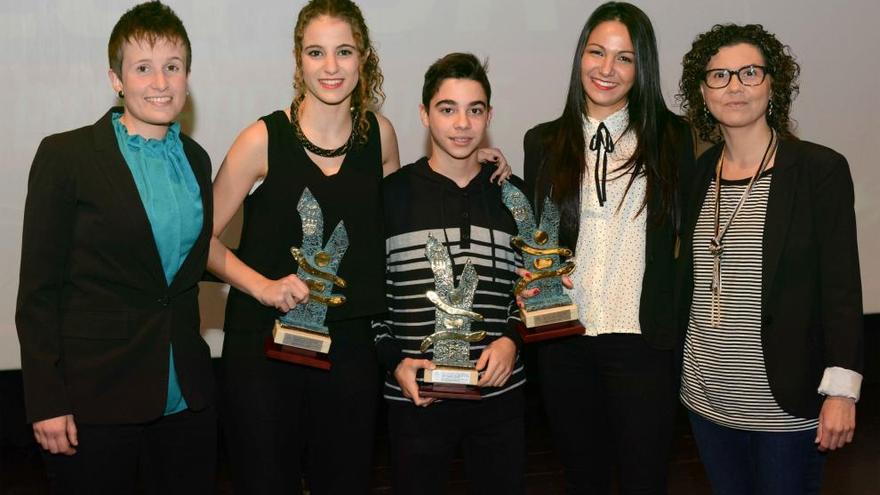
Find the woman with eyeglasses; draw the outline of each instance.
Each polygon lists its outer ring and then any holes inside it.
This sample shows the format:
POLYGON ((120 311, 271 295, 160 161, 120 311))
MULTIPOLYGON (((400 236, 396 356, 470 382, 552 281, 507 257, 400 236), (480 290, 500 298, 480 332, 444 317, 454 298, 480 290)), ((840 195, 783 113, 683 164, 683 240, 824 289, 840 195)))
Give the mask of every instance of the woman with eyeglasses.
POLYGON ((697 176, 685 205, 680 282, 682 301, 679 325, 686 330, 680 398, 688 410, 693 433, 715 494, 819 494, 825 451, 841 448, 852 440, 861 381, 863 332, 861 291, 855 221, 853 185, 846 158, 828 148, 798 139, 791 133, 790 109, 798 88, 799 67, 787 47, 760 25, 718 25, 698 36, 684 59, 679 99, 702 139, 717 143, 699 159, 697 176))

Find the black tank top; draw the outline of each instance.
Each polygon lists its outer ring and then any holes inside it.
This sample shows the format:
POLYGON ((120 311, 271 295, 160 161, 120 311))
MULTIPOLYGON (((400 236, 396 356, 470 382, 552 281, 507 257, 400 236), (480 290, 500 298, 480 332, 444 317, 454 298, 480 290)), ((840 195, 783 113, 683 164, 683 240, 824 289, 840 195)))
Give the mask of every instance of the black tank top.
MULTIPOLYGON (((296 207, 304 188, 308 187, 320 205, 323 215, 325 244, 339 220, 344 221, 349 240, 349 247, 341 262, 338 273, 347 283, 345 290, 334 286, 334 293, 344 294, 348 300, 342 306, 328 309, 326 322, 344 320, 385 312, 384 288, 385 254, 382 224, 382 200, 380 187, 382 176, 380 133, 375 115, 368 111, 369 131, 367 142, 350 150, 346 155, 339 171, 334 176, 326 176, 309 157, 295 136, 290 122, 285 113, 280 110, 262 118, 268 130, 268 172, 263 182, 244 202, 244 218, 238 257, 250 267, 270 279, 277 279, 297 271, 297 265, 290 253, 290 247, 302 245, 302 223, 296 207)), ((280 313, 238 290, 231 288, 226 308, 225 331, 269 332, 280 313)))

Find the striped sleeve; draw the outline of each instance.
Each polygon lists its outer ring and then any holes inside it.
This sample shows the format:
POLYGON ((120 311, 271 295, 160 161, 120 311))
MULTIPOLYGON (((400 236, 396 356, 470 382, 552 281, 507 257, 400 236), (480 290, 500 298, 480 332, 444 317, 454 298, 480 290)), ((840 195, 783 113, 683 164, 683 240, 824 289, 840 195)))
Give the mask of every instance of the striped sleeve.
MULTIPOLYGON (((484 340, 471 345, 471 360, 476 361, 488 344, 501 337, 508 337, 519 345, 519 339, 509 325, 510 320, 518 320, 518 311, 511 292, 516 279, 517 254, 509 247, 510 233, 473 226, 466 248, 459 242, 457 229, 430 229, 399 234, 386 240, 387 270, 386 296, 389 308, 386 320, 375 321, 377 353, 388 373, 383 394, 390 400, 404 400, 392 372, 400 360, 406 357, 432 359, 432 348, 422 354, 420 347, 422 340, 434 332, 436 309, 425 296, 426 291, 434 289, 434 281, 429 262, 425 256, 425 244, 429 232, 447 243, 455 266, 456 284, 466 262, 470 260, 477 272, 479 279, 472 309, 484 317, 484 322, 473 322, 472 331, 484 330, 488 334, 484 340)), ((518 355, 514 373, 503 388, 482 388, 483 397, 497 395, 524 383, 525 377, 518 355)))

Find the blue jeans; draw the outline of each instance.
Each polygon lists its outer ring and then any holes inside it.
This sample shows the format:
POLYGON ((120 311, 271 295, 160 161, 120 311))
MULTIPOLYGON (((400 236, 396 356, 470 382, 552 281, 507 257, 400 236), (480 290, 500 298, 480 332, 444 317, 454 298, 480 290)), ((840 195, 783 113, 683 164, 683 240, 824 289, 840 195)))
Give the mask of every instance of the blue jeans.
POLYGON ((825 458, 814 443, 816 429, 797 432, 767 432, 740 430, 725 427, 712 422, 693 412, 689 412, 690 423, 700 456, 715 495, 819 495, 825 458))

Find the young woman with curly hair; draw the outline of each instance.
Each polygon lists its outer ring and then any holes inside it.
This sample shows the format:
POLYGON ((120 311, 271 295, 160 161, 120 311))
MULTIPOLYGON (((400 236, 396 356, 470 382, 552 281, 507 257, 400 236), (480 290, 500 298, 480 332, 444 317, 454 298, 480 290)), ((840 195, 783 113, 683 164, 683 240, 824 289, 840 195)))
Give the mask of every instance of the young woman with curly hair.
POLYGON ((400 167, 394 128, 386 118, 372 111, 384 96, 378 59, 359 7, 348 0, 312 0, 300 11, 294 31, 295 95, 291 105, 261 118, 243 130, 230 149, 215 179, 214 235, 207 267, 232 286, 227 302, 223 356, 224 433, 236 493, 300 493, 304 473, 313 494, 364 494, 369 486, 378 385, 370 316, 384 311, 384 242, 374 231, 381 225, 381 178, 400 167), (264 354, 264 338, 271 334, 275 318, 308 299, 309 289, 295 274, 298 268, 289 247, 302 245, 302 223, 295 204, 307 187, 321 206, 325 225, 333 226, 343 219, 351 245, 338 270, 348 284, 346 304, 328 311, 327 322, 333 341, 330 372, 269 359, 264 354), (218 239, 243 202, 244 220, 239 248, 233 252, 218 239))
MULTIPOLYGON (((312 494, 352 494, 368 492, 379 381, 370 318, 386 311, 384 283, 385 259, 380 188, 382 178, 400 168, 395 132, 389 120, 374 111, 384 98, 379 60, 360 8, 349 0, 311 0, 299 13, 294 31, 295 95, 289 107, 264 116, 241 132, 225 158, 214 182, 214 227, 208 268, 232 286, 227 303, 223 354, 225 435, 234 485, 238 493, 299 493, 303 468, 312 494), (344 305, 328 308, 326 320, 332 339, 330 371, 266 359, 263 340, 271 334, 277 316, 308 300, 309 288, 296 275, 297 265, 289 251, 292 246, 302 246, 302 222, 295 205, 307 187, 320 205, 326 227, 343 221, 350 243, 337 272, 347 282, 344 305), (239 248, 233 252, 218 239, 242 203, 245 215, 239 248)), ((497 158, 497 150, 483 150, 482 158, 497 158)), ((510 174, 505 161, 493 176, 510 174)))
POLYGON ((838 449, 852 440, 862 372, 862 309, 852 181, 846 160, 834 150, 793 137, 789 112, 798 88, 799 67, 787 47, 760 25, 717 25, 697 37, 683 61, 680 101, 702 137, 717 143, 698 160, 698 175, 691 187, 683 222, 680 326, 686 333, 680 398, 687 408, 701 457, 715 494, 819 494, 824 451, 838 449))

